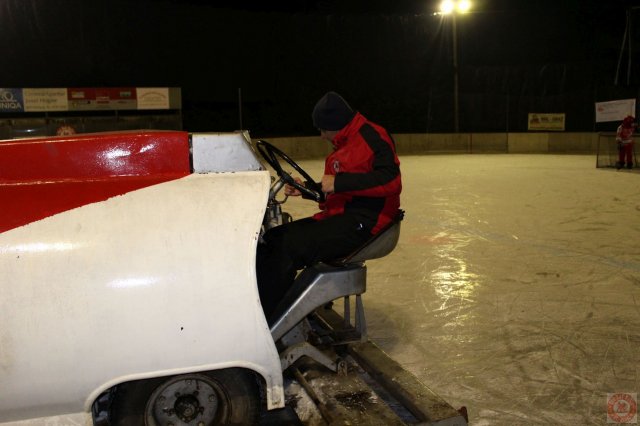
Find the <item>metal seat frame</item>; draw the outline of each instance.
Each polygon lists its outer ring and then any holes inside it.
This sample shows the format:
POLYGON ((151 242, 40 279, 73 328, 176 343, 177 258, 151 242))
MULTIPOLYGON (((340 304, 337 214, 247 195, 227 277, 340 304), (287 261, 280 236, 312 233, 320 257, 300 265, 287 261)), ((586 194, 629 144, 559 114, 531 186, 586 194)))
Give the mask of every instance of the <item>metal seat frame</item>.
POLYGON ((347 257, 333 261, 320 263, 307 268, 300 273, 270 319, 270 329, 273 339, 281 348, 281 362, 283 371, 303 355, 309 356, 334 371, 338 371, 340 364, 339 360, 326 355, 308 342, 308 331, 310 327, 306 318, 316 310, 340 298, 344 298, 344 328, 354 328, 360 341, 367 341, 367 330, 362 295, 366 290, 366 270, 365 261, 383 257, 391 253, 396 246, 399 239, 401 222, 404 217, 404 211, 399 210, 395 218, 382 230, 347 257), (351 320, 351 303, 350 296, 355 296, 355 325, 351 320))

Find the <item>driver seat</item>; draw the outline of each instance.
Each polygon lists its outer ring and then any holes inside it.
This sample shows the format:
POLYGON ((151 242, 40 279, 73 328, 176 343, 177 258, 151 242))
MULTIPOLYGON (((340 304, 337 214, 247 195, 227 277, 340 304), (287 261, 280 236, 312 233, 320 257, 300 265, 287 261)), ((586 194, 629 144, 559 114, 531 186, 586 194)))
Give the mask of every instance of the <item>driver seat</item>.
POLYGON ((287 348, 281 355, 282 367, 283 371, 302 355, 309 355, 336 372, 337 364, 331 360, 317 359, 324 357, 314 348, 309 348, 307 343, 302 350, 301 345, 306 344, 305 319, 318 308, 331 303, 338 298, 344 297, 344 313, 345 329, 351 325, 349 296, 356 295, 355 329, 360 341, 366 340, 366 324, 361 296, 366 290, 366 270, 365 261, 386 256, 395 248, 399 239, 401 222, 404 217, 404 211, 399 209, 393 220, 384 228, 347 257, 329 262, 321 262, 305 269, 299 274, 294 283, 269 319, 270 330, 274 341, 287 348))

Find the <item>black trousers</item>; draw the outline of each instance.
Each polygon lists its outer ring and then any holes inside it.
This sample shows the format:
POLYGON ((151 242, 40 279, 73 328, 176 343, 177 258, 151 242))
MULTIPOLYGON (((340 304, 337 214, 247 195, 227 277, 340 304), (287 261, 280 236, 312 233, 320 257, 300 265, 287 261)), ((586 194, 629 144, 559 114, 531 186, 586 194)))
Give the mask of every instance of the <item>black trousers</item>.
POLYGON ((268 319, 293 283, 298 270, 321 261, 326 261, 344 257, 351 253, 370 238, 371 220, 365 217, 353 214, 343 214, 320 220, 309 218, 302 219, 273 228, 265 233, 264 242, 258 245, 256 268, 260 298, 265 314, 268 319))

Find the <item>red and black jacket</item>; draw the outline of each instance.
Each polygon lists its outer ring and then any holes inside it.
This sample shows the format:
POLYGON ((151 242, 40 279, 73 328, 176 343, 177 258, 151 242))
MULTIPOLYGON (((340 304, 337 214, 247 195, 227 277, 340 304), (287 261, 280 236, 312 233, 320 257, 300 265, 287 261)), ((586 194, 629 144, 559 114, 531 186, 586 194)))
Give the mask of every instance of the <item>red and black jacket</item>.
POLYGON ((617 129, 616 140, 623 144, 628 144, 633 142, 633 135, 635 128, 633 125, 629 126, 622 124, 617 129))
POLYGON ((400 205, 401 182, 400 163, 396 153, 394 141, 384 128, 367 120, 363 115, 357 112, 351 122, 337 134, 333 141, 334 150, 325 161, 325 175, 336 175, 334 184, 335 192, 327 194, 326 201, 320 204, 322 211, 313 216, 317 219, 321 219, 338 214, 351 213, 360 215, 373 234, 377 232, 391 221, 396 215, 400 205))

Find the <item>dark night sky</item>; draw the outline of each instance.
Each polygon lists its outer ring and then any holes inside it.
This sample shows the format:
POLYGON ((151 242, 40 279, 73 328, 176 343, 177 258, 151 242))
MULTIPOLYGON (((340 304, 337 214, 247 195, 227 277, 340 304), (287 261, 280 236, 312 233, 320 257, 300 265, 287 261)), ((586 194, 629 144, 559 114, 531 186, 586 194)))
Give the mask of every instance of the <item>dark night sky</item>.
MULTIPOLYGON (((354 14, 372 13, 393 14, 420 14, 436 12, 441 0, 291 0, 287 1, 235 0, 173 0, 177 3, 187 3, 239 10, 252 11, 275 11, 293 13, 354 14)), ((640 3, 634 0, 493 0, 473 0, 473 13, 528 12, 539 10, 550 12, 560 10, 567 12, 578 12, 582 10, 614 9, 619 7, 623 8, 640 3)))
MULTIPOLYGON (((431 0, 301 0, 297 1, 167 0, 5 0, 0 3, 0 48, 4 57, 0 73, 0 87, 157 86, 182 87, 185 129, 192 131, 233 130, 238 126, 238 88, 242 88, 244 124, 259 136, 313 133, 308 114, 318 97, 328 90, 341 92, 356 108, 398 132, 452 131, 452 36, 450 20, 432 15, 439 2, 431 0)), ((632 32, 631 68, 626 54, 622 57, 619 85, 613 84, 625 27, 625 9, 640 4, 640 0, 476 0, 472 14, 457 19, 462 131, 524 130, 527 112, 566 112, 568 130, 593 130, 593 102, 618 98, 637 97, 640 38, 632 32)), ((632 11, 632 23, 640 30, 640 9, 632 11)))

